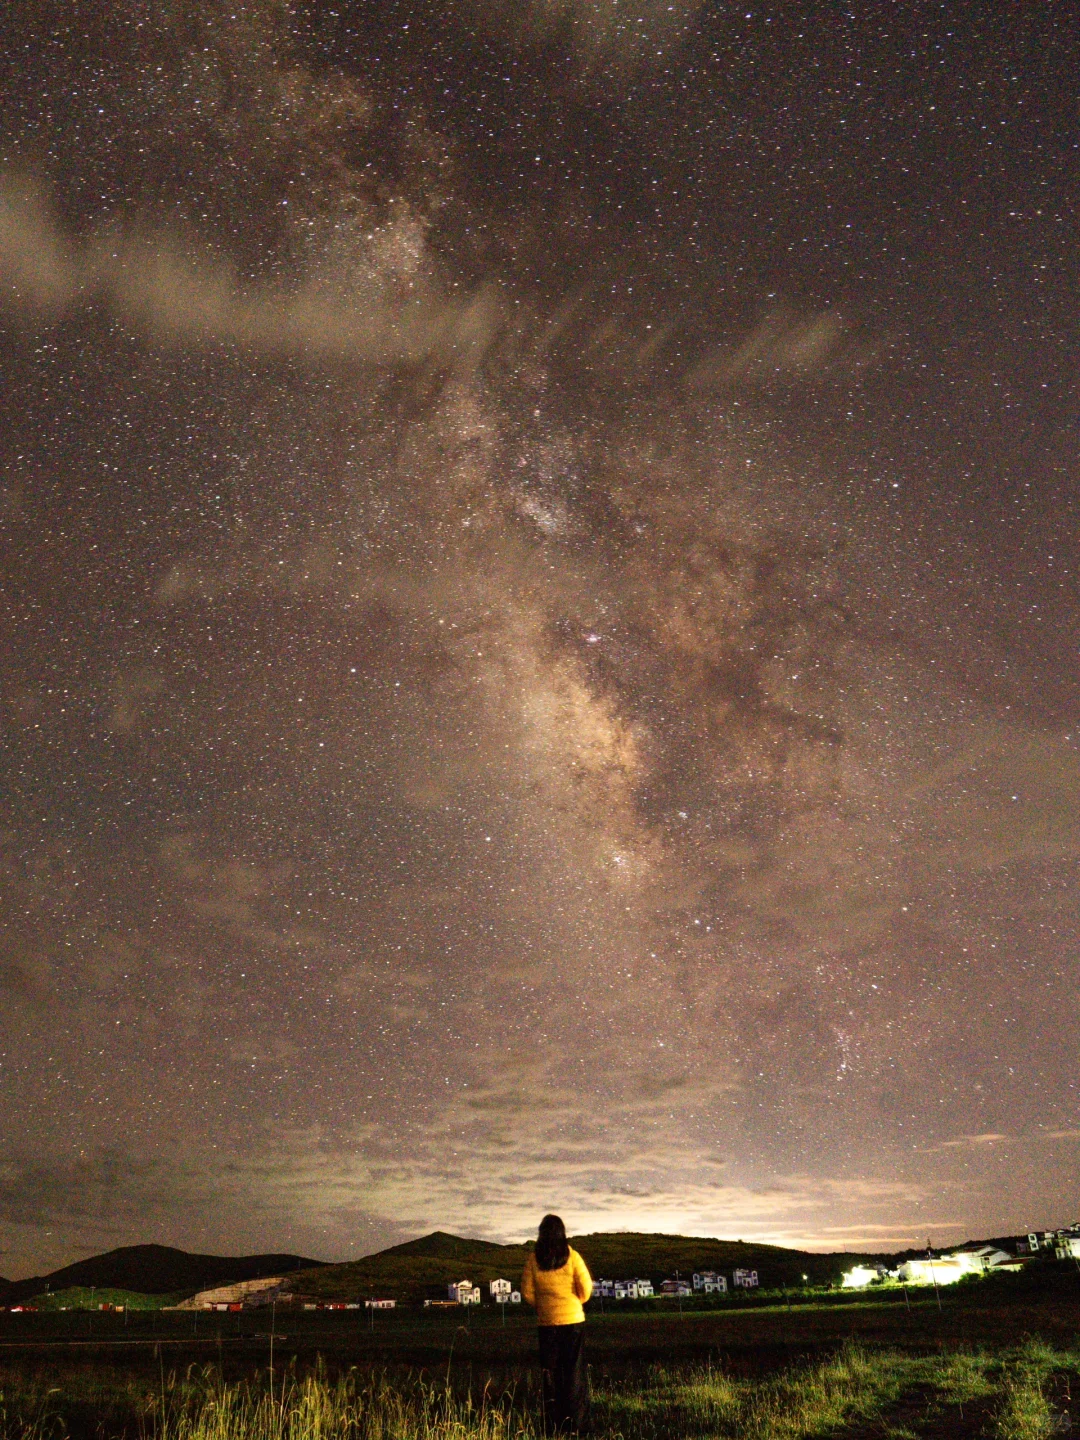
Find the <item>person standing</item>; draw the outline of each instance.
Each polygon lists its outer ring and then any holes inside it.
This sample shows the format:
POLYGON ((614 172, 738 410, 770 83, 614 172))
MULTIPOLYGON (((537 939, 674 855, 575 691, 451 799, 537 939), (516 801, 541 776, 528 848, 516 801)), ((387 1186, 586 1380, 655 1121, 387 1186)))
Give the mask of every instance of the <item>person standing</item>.
POLYGON ((521 1283, 522 1296, 537 1312, 545 1433, 581 1430, 588 1425, 590 1404, 584 1345, 585 1317, 583 1307, 592 1294, 592 1280, 583 1258, 569 1246, 563 1221, 550 1213, 541 1220, 536 1247, 526 1262, 521 1283))

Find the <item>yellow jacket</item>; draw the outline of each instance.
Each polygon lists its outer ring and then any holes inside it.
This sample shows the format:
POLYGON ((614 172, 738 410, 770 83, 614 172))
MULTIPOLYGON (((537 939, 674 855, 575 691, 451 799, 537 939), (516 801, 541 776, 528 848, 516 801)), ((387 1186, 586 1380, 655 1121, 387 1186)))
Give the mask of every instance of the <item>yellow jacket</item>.
POLYGON ((569 1258, 561 1268, 554 1270, 542 1270, 537 1266, 534 1254, 530 1254, 525 1266, 521 1283, 521 1291, 526 1301, 536 1309, 538 1324, 545 1326, 574 1324, 584 1321, 583 1303, 589 1300, 593 1287, 591 1276, 582 1258, 574 1249, 570 1247, 569 1258))

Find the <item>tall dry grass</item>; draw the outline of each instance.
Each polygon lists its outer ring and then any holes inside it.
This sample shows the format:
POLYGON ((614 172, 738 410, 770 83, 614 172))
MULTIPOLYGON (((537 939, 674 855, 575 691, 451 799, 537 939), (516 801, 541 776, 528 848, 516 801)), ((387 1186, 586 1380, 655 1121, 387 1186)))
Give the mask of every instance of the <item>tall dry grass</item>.
MULTIPOLYGON (((877 1423, 886 1434, 918 1436, 922 1420, 907 1418, 904 1430, 888 1426, 891 1409, 917 1394, 920 1415, 935 1426, 965 1403, 978 1401, 989 1407, 996 1440, 1043 1440, 1066 1431, 1049 1393, 1065 1374, 1080 1375, 1080 1351, 1060 1351, 1034 1340, 1003 1355, 972 1351, 923 1356, 849 1346, 825 1360, 754 1378, 738 1378, 711 1366, 683 1368, 649 1366, 628 1382, 598 1386, 594 1395, 594 1434, 602 1440, 813 1440, 861 1423, 877 1423)), ((115 1402, 101 1409, 100 1440, 124 1433, 128 1440, 539 1440, 541 1429, 534 1390, 521 1385, 498 1391, 486 1386, 477 1396, 414 1374, 404 1379, 356 1371, 334 1380, 320 1372, 263 1374, 230 1383, 208 1366, 169 1380, 162 1374, 160 1388, 126 1391, 126 1407, 115 1402)), ((63 1385, 20 1389, 9 1375, 0 1375, 0 1434, 4 1440, 62 1440, 67 1431, 63 1385)), ((84 1375, 82 1407, 84 1420, 92 1382, 84 1375)))

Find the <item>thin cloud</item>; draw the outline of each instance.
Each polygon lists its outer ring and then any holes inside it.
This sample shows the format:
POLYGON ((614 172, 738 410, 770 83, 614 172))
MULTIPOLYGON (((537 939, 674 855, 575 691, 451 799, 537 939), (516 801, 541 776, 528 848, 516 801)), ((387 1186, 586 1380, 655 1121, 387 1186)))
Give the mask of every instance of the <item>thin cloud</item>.
POLYGON ((936 1145, 923 1148, 920 1153, 929 1154, 951 1149, 972 1148, 980 1148, 1011 1141, 1016 1138, 1001 1132, 985 1132, 980 1134, 965 1135, 941 1142, 936 1145))
MULTIPOLYGON (((447 299, 432 281, 416 280, 400 294, 388 270, 386 237, 371 247, 369 271, 345 290, 333 274, 314 275, 292 286, 242 285, 233 266, 213 260, 168 234, 107 235, 81 244, 62 233, 40 192, 23 177, 9 177, 0 184, 0 306, 35 323, 51 323, 98 303, 155 343, 199 349, 232 345, 264 356, 296 356, 324 362, 351 361, 382 365, 415 364, 433 357, 466 369, 475 364, 499 327, 499 307, 491 294, 483 289, 462 300, 447 299)), ((399 222, 412 229, 411 216, 399 222)))

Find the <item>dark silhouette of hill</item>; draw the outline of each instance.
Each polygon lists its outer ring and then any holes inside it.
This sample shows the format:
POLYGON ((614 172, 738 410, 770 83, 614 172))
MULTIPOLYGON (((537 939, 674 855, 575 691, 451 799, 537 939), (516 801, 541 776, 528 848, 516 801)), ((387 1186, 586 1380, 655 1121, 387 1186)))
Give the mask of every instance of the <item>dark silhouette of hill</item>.
POLYGON ((436 1231, 426 1236, 396 1245, 378 1253, 378 1257, 393 1256, 414 1256, 453 1260, 460 1258, 468 1259, 481 1254, 496 1255, 511 1247, 492 1242, 455 1236, 447 1232, 436 1231))
MULTIPOLYGON (((678 1273, 687 1278, 697 1271, 710 1269, 730 1273, 736 1267, 758 1270, 761 1287, 800 1286, 804 1275, 812 1285, 838 1281, 844 1269, 885 1257, 845 1252, 824 1255, 769 1245, 697 1237, 628 1233, 600 1233, 572 1238, 595 1278, 649 1277, 655 1284, 678 1273)), ((517 1283, 532 1243, 507 1245, 436 1232, 352 1262, 325 1266, 313 1271, 297 1271, 290 1279, 295 1292, 317 1299, 358 1299, 376 1295, 405 1300, 445 1296, 447 1283, 465 1278, 483 1286, 498 1276, 517 1283)))
POLYGON ((200 1289, 302 1270, 306 1273, 317 1273, 322 1262, 290 1254, 265 1254, 235 1257, 194 1254, 162 1245, 148 1244, 120 1248, 70 1265, 48 1274, 5 1284, 0 1289, 0 1304, 20 1303, 47 1290, 54 1291, 74 1287, 124 1290, 155 1295, 193 1293, 200 1289))

